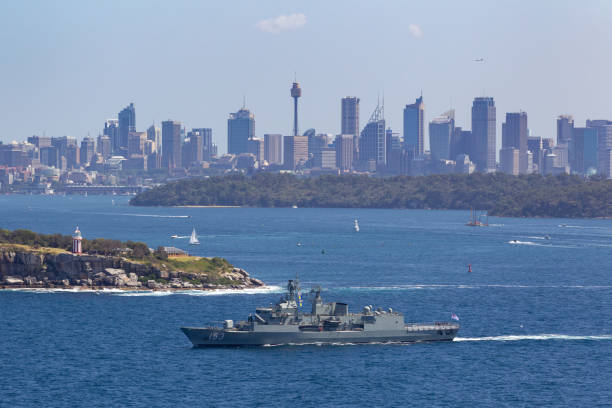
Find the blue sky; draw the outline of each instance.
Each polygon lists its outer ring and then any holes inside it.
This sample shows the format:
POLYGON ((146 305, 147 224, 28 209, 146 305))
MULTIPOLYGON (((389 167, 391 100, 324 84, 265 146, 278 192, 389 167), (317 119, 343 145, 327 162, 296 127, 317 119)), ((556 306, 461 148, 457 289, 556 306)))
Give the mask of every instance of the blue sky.
POLYGON ((7 1, 0 3, 0 88, 0 140, 8 142, 44 132, 49 136, 97 136, 107 118, 113 118, 128 102, 135 102, 138 131, 168 118, 183 122, 187 127, 212 127, 214 139, 223 153, 226 149, 227 116, 241 107, 243 94, 256 117, 256 133, 291 133, 292 107, 289 92, 295 71, 304 91, 300 103, 300 130, 313 127, 319 132, 336 133, 340 132, 340 98, 349 95, 361 97, 361 127, 365 125, 380 95, 384 94, 387 124, 400 133, 402 108, 423 92, 427 122, 451 107, 455 108, 457 125, 470 129, 470 107, 474 96, 494 96, 497 105, 498 139, 505 112, 523 110, 528 113, 532 134, 554 138, 556 115, 570 113, 581 127, 587 118, 611 118, 612 73, 612 2, 596 1, 328 1, 66 1, 7 1), (483 56, 484 64, 472 61, 483 56))

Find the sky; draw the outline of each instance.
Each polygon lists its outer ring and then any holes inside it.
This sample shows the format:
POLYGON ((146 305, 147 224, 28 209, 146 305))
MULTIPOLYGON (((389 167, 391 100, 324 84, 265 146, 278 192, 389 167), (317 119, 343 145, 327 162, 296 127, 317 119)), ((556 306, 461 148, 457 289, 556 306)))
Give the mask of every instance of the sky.
POLYGON ((299 114, 300 130, 315 128, 318 133, 340 133, 340 99, 345 96, 360 97, 360 127, 365 126, 378 101, 384 99, 386 125, 402 133, 402 108, 423 93, 426 123, 450 108, 455 108, 457 126, 471 129, 471 106, 474 96, 494 96, 497 109, 497 138, 501 143, 501 125, 507 112, 526 111, 531 135, 555 138, 557 115, 574 114, 577 126, 584 126, 585 119, 612 119, 612 51, 612 1, 427 1, 259 0, 157 1, 153 0, 47 1, 0 1, 0 142, 21 141, 32 135, 86 137, 99 135, 106 119, 117 117, 117 113, 132 101, 135 105, 137 130, 143 131, 151 124, 170 119, 182 122, 188 129, 210 127, 220 152, 226 152, 228 114, 241 108, 245 97, 246 107, 255 113, 257 138, 267 133, 290 134, 294 118, 290 89, 295 76, 303 89, 299 114))

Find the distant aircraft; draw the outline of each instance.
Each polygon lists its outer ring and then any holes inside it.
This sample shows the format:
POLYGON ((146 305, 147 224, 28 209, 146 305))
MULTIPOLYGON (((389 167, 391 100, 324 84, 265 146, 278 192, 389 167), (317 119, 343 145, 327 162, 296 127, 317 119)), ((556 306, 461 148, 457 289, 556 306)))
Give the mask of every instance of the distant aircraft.
POLYGON ((484 62, 484 58, 477 58, 473 60, 476 62, 484 62))

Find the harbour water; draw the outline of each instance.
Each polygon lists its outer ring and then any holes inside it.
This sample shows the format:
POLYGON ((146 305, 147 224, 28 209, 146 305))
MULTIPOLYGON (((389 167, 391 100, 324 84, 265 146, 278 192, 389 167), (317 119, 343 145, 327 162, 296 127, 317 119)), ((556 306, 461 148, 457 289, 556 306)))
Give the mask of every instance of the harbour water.
POLYGON ((86 238, 102 237, 145 242, 152 247, 174 245, 195 255, 223 257, 270 285, 262 291, 237 292, 132 293, 108 291, 102 294, 61 291, 0 291, 0 374, 4 380, 0 406, 259 406, 263 407, 374 406, 604 406, 610 404, 612 369, 612 220, 517 219, 490 218, 491 227, 468 228, 469 211, 360 210, 354 209, 147 208, 127 206, 128 197, 96 197, 0 196, 0 228, 25 228, 40 232, 69 234, 77 224, 86 238), (369 304, 404 311, 407 321, 442 321, 457 313, 462 327, 455 342, 438 344, 305 346, 221 349, 193 349, 178 327, 200 325, 224 319, 244 319, 254 308, 276 300, 286 280, 297 275, 305 288, 321 283, 325 299, 346 301, 353 311, 369 304), (199 233, 200 246, 188 246, 188 240, 193 227, 199 233), (353 231, 354 219, 359 220, 360 232, 353 231))

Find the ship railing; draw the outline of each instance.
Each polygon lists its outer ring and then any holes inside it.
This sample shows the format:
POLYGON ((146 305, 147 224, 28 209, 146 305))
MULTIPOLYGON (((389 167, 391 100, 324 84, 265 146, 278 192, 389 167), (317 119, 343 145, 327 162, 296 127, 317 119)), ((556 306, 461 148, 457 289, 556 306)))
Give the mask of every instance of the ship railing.
POLYGON ((404 325, 407 331, 426 331, 446 329, 454 329, 458 328, 458 325, 453 323, 447 322, 437 322, 433 323, 412 323, 404 325))

